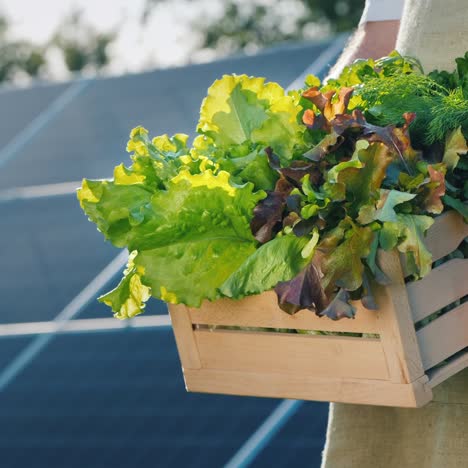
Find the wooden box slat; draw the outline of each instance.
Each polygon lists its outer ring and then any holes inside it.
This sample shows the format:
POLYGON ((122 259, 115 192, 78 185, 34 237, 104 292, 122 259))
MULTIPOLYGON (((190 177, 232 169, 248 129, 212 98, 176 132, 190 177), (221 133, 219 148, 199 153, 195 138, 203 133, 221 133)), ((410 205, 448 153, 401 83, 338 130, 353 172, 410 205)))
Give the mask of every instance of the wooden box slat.
POLYGON ((425 241, 426 246, 432 252, 433 261, 436 261, 453 252, 468 235, 468 225, 458 213, 454 211, 449 211, 436 218, 434 223, 428 231, 425 241))
POLYGON ((432 370, 428 373, 429 377, 429 385, 433 388, 452 376, 464 369, 468 366, 468 349, 460 355, 454 358, 451 358, 447 364, 443 366, 436 368, 432 370))
POLYGON ((424 370, 422 366, 420 353, 410 309, 399 256, 396 251, 387 252, 379 251, 378 257, 384 272, 391 281, 390 285, 386 287, 379 286, 374 289, 379 309, 376 314, 379 321, 380 334, 386 355, 392 382, 409 383, 424 375, 424 370))
POLYGON ((436 319, 418 331, 417 336, 421 351, 422 362, 425 370, 429 369, 461 350, 465 348, 468 344, 468 302, 467 302, 436 319))
POLYGON ((169 310, 172 326, 175 333, 176 342, 183 368, 188 368, 197 369, 201 368, 201 362, 194 335, 191 321, 186 306, 181 304, 177 305, 169 304, 169 310))
POLYGON ((408 283, 407 288, 408 297, 411 307, 413 321, 417 322, 468 294, 468 259, 453 259, 432 270, 430 274, 418 281, 408 283))
POLYGON ((303 310, 294 315, 287 314, 278 307, 276 294, 271 290, 260 295, 245 297, 241 302, 228 299, 222 299, 215 302, 204 302, 201 309, 190 308, 189 311, 192 323, 197 324, 248 327, 273 328, 300 330, 311 330, 339 332, 378 333, 377 317, 374 311, 367 310, 359 303, 355 303, 357 310, 356 319, 350 320, 332 321, 326 317, 322 318, 316 316, 314 312, 303 310))
POLYGON ((276 397, 306 400, 310 400, 312 395, 314 400, 361 404, 406 407, 420 407, 432 400, 432 392, 428 385, 426 376, 410 384, 396 384, 381 380, 344 378, 322 378, 315 376, 293 374, 288 376, 258 370, 254 372, 246 372, 209 369, 184 371, 188 391, 214 393, 278 398, 276 397))
MULTIPOLYGON (((379 264, 392 282, 390 286, 375 288, 375 295, 380 308, 378 312, 366 310, 359 304, 356 320, 345 319, 337 322, 315 316, 313 312, 304 310, 291 317, 279 309, 273 291, 235 301, 224 299, 213 303, 205 302, 200 309, 169 305, 187 389, 191 391, 272 397, 409 407, 420 407, 432 399, 432 388, 468 365, 468 352, 460 351, 468 347, 468 302, 457 307, 416 332, 413 324, 467 294, 467 261, 454 259, 436 268, 425 278, 417 282, 405 284, 399 253, 379 251, 379 264), (281 333, 260 331, 230 330, 225 327, 238 327, 360 333, 377 335, 379 338, 281 333), (448 363, 443 367, 435 367, 445 359, 448 363)), ((440 216, 428 232, 427 243, 435 261, 454 251, 468 233, 468 227, 459 215, 453 212, 440 216)))
POLYGON ((300 335, 283 333, 257 332, 194 330, 202 367, 206 369, 220 369, 253 372, 262 368, 274 373, 284 373, 286 380, 290 374, 316 375, 332 377, 344 377, 388 379, 388 372, 381 342, 377 339, 358 339, 350 337, 300 335))

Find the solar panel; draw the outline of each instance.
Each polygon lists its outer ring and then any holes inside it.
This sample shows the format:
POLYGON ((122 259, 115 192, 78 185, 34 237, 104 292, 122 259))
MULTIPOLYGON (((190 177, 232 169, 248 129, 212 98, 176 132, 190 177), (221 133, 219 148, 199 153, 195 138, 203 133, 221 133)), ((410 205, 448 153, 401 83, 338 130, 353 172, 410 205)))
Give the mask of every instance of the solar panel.
MULTIPOLYGON (((30 343, 32 337, 24 336, 18 337, 2 337, 0 340, 0 374, 3 370, 16 355, 26 346, 30 343)), ((1 434, 1 428, 0 431, 1 434)))
MULTIPOLYGON (((279 404, 279 400, 186 393, 172 333, 168 328, 140 328, 103 332, 69 333, 56 336, 0 394, 0 446, 2 468, 33 466, 50 468, 185 467, 222 467, 279 404)), ((234 72, 265 76, 286 86, 304 70, 329 43, 283 47, 251 57, 236 57, 212 63, 93 81, 10 160, 0 171, 0 189, 73 181, 85 176, 96 178, 110 176, 113 166, 126 158, 124 149, 130 128, 141 123, 153 133, 193 132, 200 103, 208 85, 222 74, 234 72)), ((52 320, 118 253, 86 219, 73 195, 0 201, 1 230, 0 255, 4 274, 0 283, 2 302, 1 324, 52 320)), ((320 404, 304 404, 258 456, 253 467, 280 467, 319 461, 328 406, 320 404)), ((0 93, 0 117, 6 124, 0 131, 0 149, 70 85, 52 85, 0 93)), ((35 337, 1 337, 0 342, 0 373, 35 337)), ((75 318, 111 317, 109 309, 93 300, 75 318)), ((166 313, 166 306, 160 301, 150 300, 146 315, 166 313)), ((114 277, 105 290, 110 289, 120 278, 114 277)))
POLYGON ((55 84, 53 85, 40 85, 32 88, 16 89, 5 89, 0 92, 0 122, 2 123, 0 127, 0 148, 4 146, 19 132, 44 110, 49 104, 52 101, 64 91, 68 84, 55 84))
POLYGON ((2 261, 2 280, 0 284, 0 293, 2 300, 0 323, 28 322, 50 320, 54 318, 119 251, 103 241, 102 236, 86 218, 81 211, 77 201, 72 195, 51 198, 42 198, 31 200, 22 200, 0 203, 0 216, 2 220, 2 228, 0 232, 0 257, 2 261))
POLYGON ((321 463, 321 453, 324 446, 329 404, 327 403, 309 402, 304 402, 299 409, 289 420, 270 442, 265 450, 259 454, 252 465, 253 468, 259 467, 288 466, 298 466, 319 467, 321 463))
MULTIPOLYGON (((123 77, 93 80, 83 92, 60 113, 60 118, 55 119, 0 172, 0 187, 5 188, 79 180, 83 177, 97 178, 110 176, 114 166, 127 158, 125 148, 131 127, 141 124, 148 128, 152 134, 184 132, 193 133, 201 101, 212 81, 227 73, 243 73, 263 76, 287 86, 327 44, 313 45, 285 48, 277 51, 248 57, 244 56, 201 65, 156 71, 137 75, 128 75, 123 77)), ((0 93, 0 108, 4 97, 0 93)))
POLYGON ((185 393, 183 381, 172 333, 169 329, 141 330, 62 335, 54 339, 51 343, 0 396, 0 427, 4 428, 0 441, 2 454, 7 451, 16 464, 6 464, 2 456, 2 468, 13 466, 58 467, 156 467, 219 467, 226 462, 278 404, 276 400, 185 393))

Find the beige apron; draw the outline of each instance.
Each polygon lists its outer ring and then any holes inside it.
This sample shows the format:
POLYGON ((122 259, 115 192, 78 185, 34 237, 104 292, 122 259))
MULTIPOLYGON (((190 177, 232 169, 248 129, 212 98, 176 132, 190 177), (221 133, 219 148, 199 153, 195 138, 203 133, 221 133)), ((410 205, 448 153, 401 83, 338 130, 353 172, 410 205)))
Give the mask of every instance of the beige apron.
MULTIPOLYGON (((338 404, 331 404, 322 468, 468 468, 468 369, 465 370, 434 389, 434 401, 422 409, 408 409, 338 404)), ((401 53, 418 57, 426 72, 436 69, 454 70, 454 59, 468 51, 468 0, 406 0, 397 46, 401 53)))
POLYGON ((330 414, 327 433, 327 442, 324 453, 323 467, 330 468, 468 468, 468 369, 466 369, 434 389, 434 401, 420 409, 411 409, 393 408, 359 405, 334 404, 330 405, 330 414))
POLYGON ((396 48, 402 54, 418 57, 427 73, 435 69, 452 71, 455 67, 454 59, 465 54, 468 49, 468 0, 406 0, 396 48))

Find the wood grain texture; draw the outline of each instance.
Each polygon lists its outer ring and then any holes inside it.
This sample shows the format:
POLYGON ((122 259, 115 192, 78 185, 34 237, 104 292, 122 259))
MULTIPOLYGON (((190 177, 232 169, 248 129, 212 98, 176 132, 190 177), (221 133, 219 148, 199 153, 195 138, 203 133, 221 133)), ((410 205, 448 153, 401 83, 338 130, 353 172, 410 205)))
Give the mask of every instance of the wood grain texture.
POLYGON ((267 372, 260 370, 255 372, 235 371, 211 369, 201 369, 199 370, 185 370, 185 377, 188 390, 194 392, 202 392, 266 397, 338 402, 358 404, 377 405, 414 408, 422 406, 432 400, 432 392, 425 376, 410 384, 398 384, 382 380, 343 378, 322 378, 311 376, 294 374, 285 376, 284 374, 267 372))
POLYGON ((464 222, 463 217, 458 213, 454 211, 450 211, 437 217, 434 223, 428 231, 425 241, 426 246, 431 251, 433 258, 433 262, 447 255, 457 248, 464 238, 468 236, 468 224, 464 222))
POLYGON ((183 369, 197 369, 201 368, 201 363, 193 331, 192 323, 191 323, 187 307, 185 305, 177 304, 179 305, 168 304, 169 311, 176 342, 183 369))
MULTIPOLYGON (((376 288, 376 296, 380 309, 377 313, 365 310, 359 305, 356 320, 333 321, 319 318, 309 311, 302 311, 291 317, 278 308, 275 295, 272 291, 238 301, 224 299, 213 303, 205 302, 200 309, 190 309, 184 306, 169 306, 188 391, 343 402, 406 407, 420 407, 432 399, 431 388, 468 365, 468 352, 450 362, 444 367, 430 370, 430 383, 424 372, 468 345, 468 302, 436 320, 416 333, 413 321, 420 319, 467 293, 466 277, 468 272, 465 260, 453 260, 437 268, 423 280, 405 286, 399 253, 379 251, 379 264, 392 282, 391 286, 376 288), (378 339, 222 330, 193 329, 193 324, 371 333, 380 334, 378 339)), ((468 227, 457 213, 449 212, 437 218, 425 241, 435 261, 453 251, 468 234, 468 227)))
POLYGON ((203 302, 201 309, 189 308, 192 323, 197 324, 252 327, 279 328, 306 330, 337 331, 348 332, 377 333, 377 316, 375 312, 365 309, 360 303, 356 302, 357 313, 355 319, 344 319, 336 322, 326 317, 320 318, 308 310, 303 310, 294 315, 290 315, 281 310, 277 304, 277 297, 274 291, 269 291, 259 295, 247 297, 241 300, 222 299, 215 302, 203 302))
POLYGON ((392 382, 399 383, 408 383, 421 378, 424 374, 420 353, 403 277, 399 254, 395 251, 389 252, 379 251, 379 262, 384 272, 392 282, 390 286, 376 288, 376 298, 379 306, 378 317, 380 328, 380 335, 387 361, 392 382))
POLYGON ((421 320, 447 305, 468 294, 468 259, 454 259, 439 266, 431 271, 431 273, 419 281, 412 282, 407 284, 407 289, 408 297, 414 322, 421 320))
POLYGON ((420 347, 423 365, 425 370, 429 369, 461 350, 468 346, 468 302, 465 303, 433 321, 417 332, 417 337, 420 347))
POLYGON ((388 379, 388 372, 381 342, 376 339, 355 338, 332 336, 318 336, 263 332, 251 332, 220 330, 219 331, 195 330, 195 336, 203 368, 281 373, 287 378, 289 374, 299 374, 326 377, 347 377, 381 379, 388 379))

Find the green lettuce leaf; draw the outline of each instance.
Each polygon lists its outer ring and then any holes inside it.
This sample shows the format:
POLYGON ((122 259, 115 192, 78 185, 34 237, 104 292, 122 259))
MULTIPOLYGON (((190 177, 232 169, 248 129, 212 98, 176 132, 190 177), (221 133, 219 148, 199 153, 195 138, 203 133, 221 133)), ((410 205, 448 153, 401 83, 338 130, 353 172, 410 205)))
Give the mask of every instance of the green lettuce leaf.
POLYGON ((405 254, 406 272, 416 278, 420 278, 431 272, 432 262, 432 256, 424 243, 424 237, 426 232, 434 221, 431 217, 422 215, 404 214, 398 213, 396 222, 391 221, 383 223, 383 227, 379 233, 380 246, 387 251, 397 248, 401 252, 405 254))
POLYGON ((395 248, 401 239, 403 235, 403 230, 398 222, 384 222, 381 230, 379 233, 379 244, 382 249, 389 251, 395 248))
POLYGON ((237 187, 230 183, 228 174, 224 172, 215 175, 209 169, 203 173, 194 175, 182 171, 172 181, 168 190, 155 193, 151 200, 151 208, 154 215, 147 223, 136 226, 133 248, 139 251, 135 259, 135 264, 142 267, 144 272, 141 279, 150 287, 154 296, 170 302, 184 303, 190 306, 199 306, 204 299, 213 300, 220 297, 218 289, 231 274, 251 255, 255 252, 257 243, 250 230, 250 221, 254 206, 265 196, 264 192, 253 192, 252 184, 237 187))
POLYGON ((131 246, 134 242, 135 227, 147 221, 153 215, 149 207, 152 195, 156 191, 165 188, 181 168, 185 166, 184 161, 192 161, 188 155, 189 151, 186 145, 187 135, 177 134, 172 137, 165 135, 157 137, 150 141, 147 130, 142 127, 137 127, 130 133, 130 139, 127 145, 127 150, 132 153, 131 158, 133 162, 128 168, 121 164, 114 169, 113 180, 92 180, 84 179, 77 195, 80 205, 87 215, 90 221, 94 222, 105 237, 118 247, 131 246))
MULTIPOLYGON (((144 221, 148 214, 148 207, 151 201, 152 193, 144 187, 143 183, 136 183, 132 182, 128 185, 124 185, 115 181, 100 180, 96 181, 84 179, 77 195, 81 206, 90 220, 96 224, 100 232, 117 247, 126 247, 131 243, 135 227, 144 221)), ((125 181, 133 180, 132 176, 125 176, 125 181)))
POLYGON ((221 239, 208 234, 203 237, 191 239, 187 235, 187 239, 171 242, 162 247, 139 252, 135 260, 136 264, 144 268, 143 281, 151 287, 153 296, 170 303, 183 303, 192 307, 200 307, 203 300, 207 299, 212 301, 221 297, 218 289, 229 276, 248 258, 256 251, 254 242, 249 242, 240 238, 234 238, 227 236, 221 239))
POLYGON ((258 146, 246 154, 238 156, 233 154, 233 151, 227 152, 220 158, 216 161, 221 170, 225 170, 231 174, 233 180, 241 184, 247 182, 251 182, 257 190, 273 190, 278 177, 275 171, 271 168, 269 163, 265 148, 261 146, 258 146))
POLYGON ((176 134, 171 137, 164 135, 158 136, 150 140, 147 130, 141 126, 134 128, 130 134, 130 139, 127 144, 127 150, 131 155, 133 163, 127 170, 122 164, 119 171, 119 175, 127 174, 126 178, 121 177, 120 182, 116 176, 116 171, 114 171, 114 180, 124 185, 128 185, 131 177, 138 180, 152 190, 159 188, 165 188, 169 180, 177 174, 178 170, 187 160, 189 149, 187 146, 188 135, 182 134, 176 134))
POLYGON ((272 289, 279 282, 289 280, 298 274, 301 269, 310 261, 310 257, 304 258, 301 253, 308 242, 306 237, 299 238, 292 235, 277 237, 263 245, 252 255, 244 261, 240 267, 234 272, 220 288, 221 292, 226 296, 237 299, 241 298, 247 295, 258 294, 266 290, 272 289))
POLYGON ((464 202, 458 199, 452 197, 448 195, 443 196, 443 201, 445 205, 457 211, 463 216, 466 223, 468 223, 468 202, 464 202))
MULTIPOLYGON (((210 168, 194 175, 182 165, 178 174, 165 184, 167 188, 161 191, 154 186, 152 192, 138 177, 137 170, 119 168, 113 181, 84 181, 78 195, 81 205, 91 220, 96 223, 100 231, 115 245, 121 247, 126 246, 137 253, 132 262, 138 273, 138 280, 151 289, 153 296, 171 302, 185 303, 191 306, 199 306, 203 299, 213 300, 219 297, 218 287, 256 250, 257 242, 249 229, 254 207, 266 195, 263 191, 255 192, 252 184, 238 185, 232 183, 227 172, 221 171, 215 175, 210 168)), ((133 273, 126 276, 115 293, 106 299, 116 310, 119 304, 117 297, 125 296, 137 280, 133 273)), ((118 312, 123 316, 128 312, 118 312)))
POLYGON ((134 260, 137 252, 135 251, 130 254, 126 270, 124 272, 124 276, 116 288, 108 293, 103 295, 98 298, 99 301, 111 307, 115 317, 121 319, 130 318, 136 316, 144 311, 145 303, 151 296, 151 292, 149 288, 142 283, 141 278, 142 271, 135 266, 134 260))
MULTIPOLYGON (((364 266, 362 260, 369 255, 374 234, 371 228, 365 227, 352 226, 350 229, 346 230, 344 240, 333 249, 329 249, 329 253, 325 255, 321 263, 321 268, 324 274, 322 281, 322 286, 326 290, 336 286, 350 291, 354 291, 362 285, 362 281, 364 270, 364 266)), ((340 236, 342 232, 337 231, 340 236)), ((326 242, 330 242, 329 238, 326 242)), ((321 246, 319 243, 319 251, 321 246)), ((339 237, 335 239, 338 241, 339 237)), ((332 235, 336 236, 336 233, 332 235)))
POLYGON ((434 222, 432 217, 420 215, 414 215, 398 214, 397 217, 401 232, 405 238, 397 247, 399 251, 406 254, 406 268, 408 272, 417 278, 423 277, 431 271, 432 261, 432 256, 424 243, 424 237, 426 232, 434 222))
POLYGON ((397 214, 395 211, 395 207, 400 204, 404 203, 413 199, 416 195, 411 193, 401 192, 397 190, 387 190, 383 189, 379 192, 381 193, 380 198, 376 205, 364 205, 360 210, 358 220, 361 224, 368 224, 377 220, 383 222, 397 222, 397 214))
POLYGON ((448 134, 446 139, 444 152, 443 161, 449 169, 454 169, 457 165, 461 155, 468 153, 468 148, 466 140, 461 130, 461 126, 448 134))
POLYGON ((369 143, 363 140, 359 140, 356 145, 356 149, 352 158, 348 161, 341 162, 330 169, 327 174, 327 189, 329 192, 333 185, 336 185, 346 192, 346 202, 348 202, 351 212, 357 214, 361 206, 379 198, 381 185, 385 177, 387 168, 393 159, 387 147, 381 143, 369 143))
POLYGON ((371 143, 369 147, 358 150, 358 157, 363 167, 355 170, 351 169, 348 174, 343 174, 342 180, 346 186, 348 195, 350 200, 354 206, 360 206, 369 200, 378 198, 381 184, 386 174, 386 170, 392 159, 388 149, 385 145, 378 143, 371 143))
POLYGON ((292 96, 286 95, 283 89, 276 83, 265 83, 265 78, 256 78, 245 76, 225 75, 222 79, 218 80, 209 88, 208 93, 201 106, 200 119, 197 130, 202 133, 212 138, 216 146, 224 148, 250 141, 272 147, 275 152, 279 154, 282 159, 287 160, 291 158, 294 146, 300 142, 304 129, 297 121, 297 116, 301 109, 292 96))

